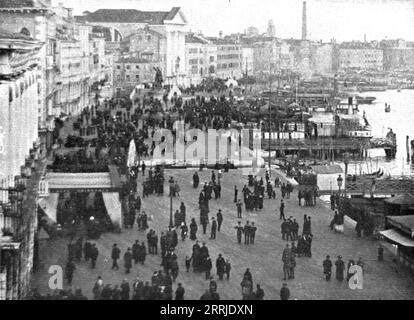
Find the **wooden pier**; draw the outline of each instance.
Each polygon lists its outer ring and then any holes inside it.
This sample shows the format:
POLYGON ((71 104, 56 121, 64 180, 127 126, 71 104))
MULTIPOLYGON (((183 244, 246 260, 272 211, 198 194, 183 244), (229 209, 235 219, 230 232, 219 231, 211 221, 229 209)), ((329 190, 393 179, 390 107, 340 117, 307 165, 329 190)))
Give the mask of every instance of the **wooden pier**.
MULTIPOLYGON (((370 143, 368 139, 337 138, 330 138, 304 139, 274 139, 270 140, 270 151, 276 151, 277 154, 296 153, 304 155, 315 155, 323 158, 328 159, 343 153, 348 153, 355 157, 362 158, 366 157, 367 151, 370 147, 370 143)), ((263 150, 269 151, 269 140, 263 138, 261 142, 263 150)))
POLYGON ((406 176, 392 176, 383 180, 366 178, 359 178, 355 181, 346 181, 345 186, 345 192, 349 195, 359 196, 382 195, 388 196, 402 194, 406 193, 410 194, 414 194, 414 177, 406 176))

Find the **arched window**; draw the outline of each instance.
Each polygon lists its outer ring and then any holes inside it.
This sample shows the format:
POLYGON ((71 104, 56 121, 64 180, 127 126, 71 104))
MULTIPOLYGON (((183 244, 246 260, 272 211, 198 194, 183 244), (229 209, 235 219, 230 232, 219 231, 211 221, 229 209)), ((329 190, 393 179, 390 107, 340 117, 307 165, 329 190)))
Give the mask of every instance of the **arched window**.
POLYGON ((31 35, 29 30, 25 27, 23 27, 20 32, 20 33, 30 37, 31 35))

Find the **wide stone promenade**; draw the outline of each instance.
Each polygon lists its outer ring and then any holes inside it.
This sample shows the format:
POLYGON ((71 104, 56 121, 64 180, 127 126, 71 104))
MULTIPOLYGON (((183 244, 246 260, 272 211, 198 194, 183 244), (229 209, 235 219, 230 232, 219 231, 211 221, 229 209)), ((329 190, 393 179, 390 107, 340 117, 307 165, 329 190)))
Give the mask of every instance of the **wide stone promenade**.
MULTIPOLYGON (((384 262, 377 261, 378 242, 365 239, 358 239, 351 225, 346 224, 344 234, 336 234, 328 228, 333 212, 321 201, 314 207, 298 207, 296 191, 286 202, 285 215, 296 218, 302 231, 303 215, 306 214, 312 217, 312 232, 314 236, 312 247, 312 258, 297 258, 297 265, 294 280, 288 281, 292 299, 414 299, 414 286, 413 277, 394 264, 392 254, 386 250, 384 262), (325 282, 322 271, 322 262, 328 253, 334 261, 341 254, 345 262, 362 257, 365 263, 364 286, 362 290, 351 290, 346 282, 340 283, 335 280, 334 274, 331 282, 325 282)), ((215 261, 219 253, 232 262, 231 280, 218 281, 218 291, 222 299, 241 299, 240 283, 245 269, 250 268, 253 276, 254 286, 259 283, 265 291, 265 299, 279 299, 279 292, 283 282, 282 261, 282 252, 286 242, 281 238, 279 214, 278 210, 281 196, 278 189, 276 200, 265 200, 263 210, 252 213, 243 212, 242 225, 246 220, 255 221, 258 228, 254 245, 237 244, 234 227, 238 221, 233 200, 234 185, 238 186, 240 198, 243 185, 247 183, 247 176, 242 175, 242 170, 232 170, 222 176, 222 199, 210 201, 210 219, 221 208, 225 217, 222 228, 215 241, 209 239, 209 225, 207 235, 202 235, 201 225, 197 234, 199 240, 207 243, 213 262, 212 274, 217 278, 215 271, 215 261)), ((131 284, 137 275, 144 281, 150 281, 152 273, 160 268, 161 256, 148 255, 144 266, 135 265, 130 274, 126 275, 120 261, 120 271, 111 270, 110 254, 113 243, 117 243, 123 253, 135 240, 146 241, 146 233, 137 231, 136 225, 133 229, 123 230, 121 234, 104 234, 96 243, 100 253, 96 269, 92 270, 87 262, 78 263, 73 282, 73 289, 82 288, 84 294, 91 298, 93 285, 98 275, 102 276, 105 283, 120 284, 125 277, 131 284)), ((42 294, 50 292, 48 285, 49 276, 48 269, 51 265, 66 265, 68 239, 50 239, 41 252, 42 261, 40 270, 34 275, 33 286, 38 288, 42 294)), ((178 282, 182 283, 186 291, 185 299, 199 299, 201 295, 208 287, 209 282, 205 280, 204 274, 186 273, 184 261, 186 255, 191 255, 193 242, 187 238, 183 243, 180 239, 176 250, 179 260, 180 273, 173 288, 174 292, 178 282)), ((174 198, 173 210, 179 209, 180 201, 184 202, 187 208, 187 224, 193 216, 199 222, 198 198, 201 187, 196 190, 192 188, 192 170, 177 170, 165 170, 166 181, 172 176, 179 181, 181 198, 174 198)), ((159 233, 167 228, 169 221, 169 210, 170 202, 168 196, 158 197, 154 195, 144 199, 142 209, 154 218, 148 224, 159 233)), ((200 185, 211 178, 211 170, 200 172, 200 185)), ((140 173, 139 182, 143 181, 140 173)))

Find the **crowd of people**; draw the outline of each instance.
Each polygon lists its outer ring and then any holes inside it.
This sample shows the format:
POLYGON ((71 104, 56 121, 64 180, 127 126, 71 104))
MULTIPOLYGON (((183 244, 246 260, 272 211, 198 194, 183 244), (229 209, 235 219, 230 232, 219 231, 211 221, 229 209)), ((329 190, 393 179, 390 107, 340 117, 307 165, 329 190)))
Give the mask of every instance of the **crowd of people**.
MULTIPOLYGON (((97 128, 97 137, 94 142, 95 148, 95 157, 87 157, 88 164, 96 164, 98 160, 114 163, 125 173, 128 179, 121 198, 127 205, 128 209, 124 216, 125 228, 134 228, 136 222, 138 232, 144 233, 148 243, 137 240, 122 252, 116 243, 111 247, 112 270, 120 270, 118 262, 122 258, 122 271, 129 275, 136 265, 145 265, 147 255, 160 256, 161 270, 155 271, 149 282, 137 277, 131 286, 126 278, 118 286, 107 283, 99 276, 92 288, 94 300, 174 300, 173 284, 184 275, 180 273, 180 260, 184 263, 186 272, 194 271, 209 282, 209 286, 199 299, 206 300, 220 300, 217 282, 213 274, 213 267, 215 267, 218 281, 230 280, 232 269, 231 261, 220 252, 214 262, 207 244, 217 240, 217 233, 224 232, 221 225, 234 226, 236 237, 235 241, 243 250, 255 244, 257 229, 256 221, 248 220, 242 226, 243 210, 251 214, 258 214, 256 219, 260 220, 260 212, 266 204, 275 209, 279 216, 282 239, 291 243, 282 242, 285 246, 281 257, 284 281, 295 279, 296 257, 312 257, 312 243, 313 239, 311 217, 304 214, 302 233, 296 218, 287 214, 285 200, 289 199, 295 187, 289 182, 282 182, 277 178, 272 182, 268 170, 263 177, 249 176, 247 184, 242 187, 235 185, 232 199, 236 218, 225 217, 220 208, 214 217, 210 217, 211 200, 219 202, 222 196, 222 182, 225 178, 221 170, 212 170, 210 180, 200 184, 200 175, 195 171, 192 178, 195 199, 198 193, 199 223, 202 227, 203 235, 207 234, 207 226, 210 225, 210 236, 208 240, 200 241, 197 220, 191 216, 187 225, 187 217, 195 212, 187 212, 185 200, 189 195, 180 194, 180 187, 174 177, 165 180, 163 166, 158 166, 147 168, 144 161, 126 170, 126 155, 130 141, 134 139, 139 157, 149 157, 155 150, 154 140, 150 147, 146 141, 152 138, 156 127, 169 129, 174 133, 173 120, 182 118, 192 128, 216 128, 229 128, 234 120, 242 122, 248 119, 234 107, 229 108, 231 102, 222 97, 207 100, 203 97, 196 97, 187 101, 175 99, 171 108, 167 111, 160 108, 161 102, 152 97, 144 97, 140 106, 133 110, 126 101, 113 99, 105 102, 102 111, 95 109, 83 111, 91 118, 95 119, 93 123, 97 128), (174 212, 172 225, 158 235, 155 224, 149 225, 153 212, 148 215, 143 209, 145 201, 154 201, 153 195, 164 196, 164 183, 168 183, 168 197, 180 199, 180 208, 174 212), (187 237, 194 242, 191 253, 184 257, 178 255, 179 233, 183 242, 187 237), (138 177, 141 173, 142 180, 142 199, 138 194, 138 177), (120 105, 124 105, 123 111, 112 117, 112 111, 120 105), (151 105, 153 111, 145 112, 146 103, 151 105), (279 212, 276 207, 280 200, 279 212), (277 192, 280 188, 280 199, 277 192)), ((80 238, 68 246, 68 257, 65 273, 67 284, 71 286, 77 263, 83 259, 91 262, 91 268, 95 268, 99 255, 97 244, 80 238)), ((263 299, 266 294, 258 283, 254 289, 251 271, 247 268, 240 284, 243 299, 263 299)), ((304 206, 314 206, 316 202, 317 192, 304 192, 298 191, 299 206, 305 201, 304 206)), ((64 299, 86 299, 81 290, 76 290, 74 294, 69 290, 53 293, 52 297, 64 299)), ((338 282, 345 269, 344 263, 339 256, 335 263, 338 282)), ((176 285, 175 300, 184 300, 185 290, 181 282, 176 285)), ((333 264, 328 257, 323 263, 324 274, 330 276, 333 264)), ((290 292, 285 282, 280 293, 281 300, 290 299, 290 292)), ((65 166, 71 164, 65 159, 59 159, 59 166, 65 166)), ((337 209, 335 197, 332 208, 337 209)), ((36 290, 32 297, 40 297, 36 290)), ((355 262, 349 261, 348 270, 355 262)), ((334 224, 338 222, 338 217, 334 216, 334 224)))

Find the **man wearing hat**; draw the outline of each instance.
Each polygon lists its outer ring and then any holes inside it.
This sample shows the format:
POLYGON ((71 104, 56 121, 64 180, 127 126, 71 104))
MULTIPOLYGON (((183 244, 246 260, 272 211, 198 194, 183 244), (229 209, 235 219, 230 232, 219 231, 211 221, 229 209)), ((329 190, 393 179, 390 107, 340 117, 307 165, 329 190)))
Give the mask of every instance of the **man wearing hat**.
POLYGON ((217 223, 214 217, 212 217, 211 233, 211 235, 210 239, 216 239, 217 223))
POLYGON ((343 261, 341 256, 338 256, 338 258, 336 262, 335 261, 336 271, 336 279, 339 281, 343 281, 344 277, 344 273, 345 265, 343 261))
POLYGON ((217 214, 217 222, 218 224, 217 231, 220 232, 221 226, 223 221, 223 217, 221 209, 220 208, 217 214))
POLYGON ((124 255, 124 266, 126 270, 126 273, 130 273, 130 269, 132 268, 132 257, 131 248, 128 248, 126 253, 124 255))
POLYGON ((238 220, 238 225, 235 227, 237 236, 237 240, 240 245, 241 243, 242 235, 244 231, 243 226, 241 226, 241 222, 239 221, 238 220))
POLYGON ((325 260, 323 262, 323 271, 326 277, 326 281, 330 281, 331 277, 332 269, 332 262, 329 255, 327 255, 325 260))

